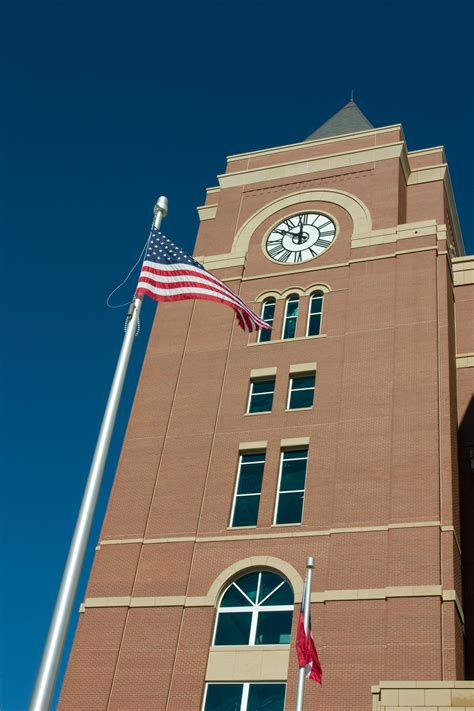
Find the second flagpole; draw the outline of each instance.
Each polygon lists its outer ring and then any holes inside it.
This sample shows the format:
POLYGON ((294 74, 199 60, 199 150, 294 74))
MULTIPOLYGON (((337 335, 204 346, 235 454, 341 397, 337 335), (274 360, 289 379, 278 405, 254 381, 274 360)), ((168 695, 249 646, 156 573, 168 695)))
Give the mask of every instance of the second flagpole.
MULTIPOLYGON (((312 576, 314 565, 314 560, 312 556, 307 557, 305 582, 303 594, 304 598, 304 626, 305 634, 307 637, 309 630, 310 609, 311 603, 312 576)), ((304 686, 306 674, 306 667, 300 667, 298 674, 298 681, 296 703, 296 711, 303 711, 304 699, 304 686)))
MULTIPOLYGON (((127 326, 112 383, 86 485, 59 591, 30 704, 30 711, 49 711, 71 614, 96 505, 124 383, 142 304, 143 296, 137 296, 134 300, 129 311, 127 326)), ((153 226, 158 230, 168 211, 168 199, 162 196, 156 202, 153 226)))

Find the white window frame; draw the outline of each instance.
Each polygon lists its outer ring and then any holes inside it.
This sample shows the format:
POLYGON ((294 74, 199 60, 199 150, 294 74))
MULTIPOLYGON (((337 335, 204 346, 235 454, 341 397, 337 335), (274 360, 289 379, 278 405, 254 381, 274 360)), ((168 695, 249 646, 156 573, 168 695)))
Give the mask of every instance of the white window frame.
POLYGON ((298 318, 299 318, 300 296, 297 294, 292 294, 286 299, 285 308, 281 338, 283 340, 291 340, 296 337, 298 318), (295 335, 290 338, 285 338, 284 333, 285 333, 286 323, 288 318, 295 318, 296 323, 295 326, 295 335), (298 311, 296 317, 288 317, 288 307, 291 300, 298 300, 298 311))
POLYGON ((236 685, 238 684, 243 686, 240 711, 247 711, 248 700, 250 689, 250 685, 261 684, 269 684, 276 685, 276 684, 284 686, 285 690, 284 699, 284 708, 286 704, 287 688, 287 682, 284 680, 275 680, 263 681, 259 680, 251 681, 236 681, 221 682, 219 681, 205 681, 205 690, 202 708, 202 711, 206 710, 205 709, 209 684, 210 685, 230 685, 228 684, 236 685))
MULTIPOLYGON (((273 298, 268 298, 263 301, 262 305, 261 314, 261 318, 266 321, 269 325, 273 327, 274 320, 275 316, 276 304, 276 300, 273 298), (273 316, 271 320, 264 319, 264 314, 265 308, 267 304, 273 304, 274 310, 273 316)), ((261 335, 264 329, 259 329, 258 334, 257 342, 269 342, 261 340, 261 335)), ((269 340, 271 340, 271 331, 269 340)))
MULTIPOLYGON (((250 406, 253 393, 253 389, 254 383, 261 382, 273 382, 273 391, 269 391, 260 393, 256 393, 257 396, 262 395, 275 394, 276 380, 275 376, 264 377, 251 379, 250 382, 249 394, 247 403, 246 414, 263 414, 271 412, 272 410, 259 411, 254 413, 250 412, 250 406)), ((273 407, 273 400, 272 405, 273 407)))
POLYGON ((311 337, 321 335, 322 329, 322 318, 324 306, 325 295, 323 291, 319 291, 317 290, 310 295, 307 319, 306 330, 306 336, 310 338, 309 333, 310 319, 312 315, 320 314, 320 329, 318 334, 313 334, 315 335, 311 337), (321 311, 317 311, 312 314, 311 308, 313 297, 322 298, 321 307, 321 311))
MULTIPOLYGON (((235 584, 241 593, 249 602, 249 606, 228 607, 222 608, 219 601, 212 639, 212 646, 217 648, 234 647, 261 647, 265 645, 255 645, 255 643, 259 612, 294 612, 294 602, 286 605, 263 605, 264 601, 280 588, 287 580, 280 575, 282 579, 281 583, 277 586, 258 604, 253 603, 245 593, 238 585, 238 579, 227 586, 221 598, 221 600, 231 585, 235 584), (244 613, 244 612, 252 614, 248 644, 240 645, 231 644, 229 645, 215 645, 215 641, 220 614, 235 613, 244 613), (220 611, 225 609, 225 613, 220 611)), ((259 575, 256 597, 258 601, 262 576, 259 575)), ((286 644, 278 644, 279 648, 286 648, 290 646, 290 643, 286 644)), ((257 573, 267 572, 258 569, 257 573)))
POLYGON ((316 371, 311 372, 290 374, 290 379, 288 391, 288 395, 286 408, 288 411, 299 410, 307 410, 312 409, 314 402, 314 398, 316 383, 316 371), (314 376, 315 380, 313 388, 301 388, 296 391, 299 392, 305 390, 313 390, 313 403, 311 406, 303 408, 290 408, 291 397, 293 390, 292 386, 295 379, 306 377, 310 377, 314 376))
MULTIPOLYGON (((243 463, 243 457, 247 455, 263 455, 263 468, 265 467, 266 451, 245 451, 240 453, 239 458, 237 475, 235 484, 233 500, 231 512, 229 528, 235 529, 244 528, 255 527, 257 524, 242 526, 233 526, 233 520, 236 503, 238 497, 249 496, 256 496, 261 497, 261 488, 259 493, 241 494, 237 494, 243 463)), ((263 472, 262 474, 262 486, 263 484, 263 472)), ((258 511, 257 516, 258 518, 258 511)))
MULTIPOLYGON (((305 494, 306 482, 308 469, 309 453, 309 447, 297 447, 290 449, 285 449, 281 451, 279 472, 276 498, 273 521, 273 525, 278 526, 283 526, 302 525, 306 495, 305 494), (284 457, 285 453, 293 450, 306 449, 307 456, 306 457, 306 464, 305 485, 303 489, 290 490, 282 492, 280 490, 284 457), (303 492, 303 503, 300 522, 294 523, 277 523, 277 517, 280 494, 298 493, 303 492)), ((292 461, 298 461, 297 459, 292 461)))

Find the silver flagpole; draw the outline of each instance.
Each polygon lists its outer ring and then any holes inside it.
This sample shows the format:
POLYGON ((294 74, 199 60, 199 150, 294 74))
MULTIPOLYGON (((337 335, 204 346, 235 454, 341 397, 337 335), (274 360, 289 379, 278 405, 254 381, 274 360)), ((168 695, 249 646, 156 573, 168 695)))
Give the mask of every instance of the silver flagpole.
MULTIPOLYGON (((135 297, 128 314, 128 322, 104 414, 91 466, 62 579, 30 705, 30 711, 49 711, 69 622, 95 509, 124 382, 136 331, 143 298, 135 297)), ((162 196, 157 200, 153 226, 158 229, 168 210, 168 199, 162 196)))
MULTIPOLYGON (((310 610, 311 600, 312 576, 314 565, 314 560, 311 556, 307 558, 305 584, 303 593, 304 599, 304 606, 305 610, 304 615, 304 624, 305 634, 308 635, 309 627, 310 610)), ((303 711, 304 697, 304 687, 306 671, 305 667, 299 668, 296 704, 296 711, 303 711)))

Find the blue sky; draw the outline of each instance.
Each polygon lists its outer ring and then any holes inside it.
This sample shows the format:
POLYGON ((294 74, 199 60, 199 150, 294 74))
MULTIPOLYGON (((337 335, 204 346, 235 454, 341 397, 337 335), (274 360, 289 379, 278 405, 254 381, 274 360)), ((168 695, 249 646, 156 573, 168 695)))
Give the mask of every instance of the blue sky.
MULTIPOLYGON (((225 168, 225 155, 300 141, 349 100, 351 88, 360 107, 375 127, 402 122, 411 150, 445 144, 467 251, 473 253, 473 182, 472 4, 467 2, 355 2, 322 3, 305 1, 170 3, 108 1, 73 3, 28 0, 5 7, 0 48, 2 107, 0 118, 0 219, 4 292, 1 411, 3 494, 0 506, 3 529, 3 711, 25 711, 28 703, 122 337, 124 311, 106 309, 105 298, 135 261, 146 237, 155 200, 160 193, 169 197, 170 210, 162 229, 185 249, 192 250, 198 223, 195 207, 204 202, 205 190, 225 168)), ((136 342, 75 611, 82 597, 155 307, 151 301, 143 309, 142 330, 136 342)), ((119 294, 116 301, 127 301, 134 286, 119 294)))

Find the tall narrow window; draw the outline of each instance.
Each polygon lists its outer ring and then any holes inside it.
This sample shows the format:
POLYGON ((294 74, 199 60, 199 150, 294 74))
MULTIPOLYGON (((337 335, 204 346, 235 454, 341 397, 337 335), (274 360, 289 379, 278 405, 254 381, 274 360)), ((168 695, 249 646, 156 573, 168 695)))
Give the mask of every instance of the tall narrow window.
POLYGON ((321 326, 324 294, 320 291, 316 291, 311 295, 308 314, 307 332, 307 336, 312 336, 319 335, 321 331, 321 326))
POLYGON ((299 305, 299 295, 293 294, 288 298, 286 302, 282 338, 285 339, 295 338, 299 305))
POLYGON ((308 448, 304 449, 283 451, 281 458, 280 475, 274 524, 301 524, 302 518, 308 455, 308 448))
POLYGON ((293 592, 288 582, 278 574, 268 571, 255 571, 246 574, 234 581, 227 589, 222 597, 219 605, 214 637, 214 646, 239 646, 277 644, 290 644, 293 609, 293 592))
POLYGON ((271 412, 275 387, 275 378, 269 379, 262 379, 251 381, 247 413, 256 413, 271 412))
MULTIPOLYGON (((275 299, 268 299, 263 302, 261 317, 269 326, 273 326, 274 317, 275 311, 275 299)), ((258 334, 258 342, 266 342, 271 340, 272 331, 268 329, 259 329, 258 334)))
POLYGON ((288 409, 294 409, 311 408, 313 404, 315 388, 315 373, 309 374, 295 375, 291 377, 290 382, 288 401, 288 409))
POLYGON ((255 526, 257 522, 265 458, 265 453, 249 453, 240 455, 236 489, 234 499, 231 520, 231 527, 250 526, 255 526))
POLYGON ((284 711, 286 684, 277 682, 258 682, 224 683, 215 682, 207 684, 203 711, 284 711))

